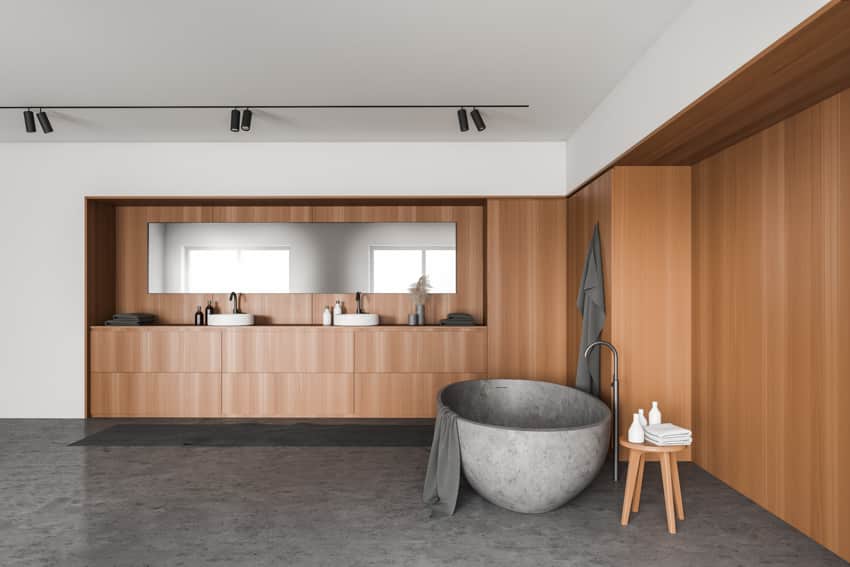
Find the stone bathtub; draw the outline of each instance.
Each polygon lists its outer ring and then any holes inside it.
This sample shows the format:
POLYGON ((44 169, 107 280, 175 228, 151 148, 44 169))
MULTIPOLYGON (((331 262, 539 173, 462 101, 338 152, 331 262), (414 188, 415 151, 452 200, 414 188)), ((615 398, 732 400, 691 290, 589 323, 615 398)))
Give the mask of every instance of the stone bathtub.
POLYGON ((606 458, 610 442, 611 411, 602 401, 576 389, 546 382, 527 380, 493 379, 458 382, 445 387, 438 396, 438 406, 447 408, 456 414, 460 446, 462 471, 472 487, 486 499, 504 508, 523 513, 544 513, 560 507, 582 491, 596 477, 606 458))

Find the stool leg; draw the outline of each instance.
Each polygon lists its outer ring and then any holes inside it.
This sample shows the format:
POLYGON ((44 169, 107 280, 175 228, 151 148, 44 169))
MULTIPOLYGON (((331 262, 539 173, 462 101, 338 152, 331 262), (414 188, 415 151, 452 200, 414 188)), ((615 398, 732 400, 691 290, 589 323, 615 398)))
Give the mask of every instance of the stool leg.
POLYGON ((625 490, 621 520, 621 525, 625 526, 628 525, 629 517, 636 481, 641 453, 631 448, 629 454, 629 462, 627 474, 627 480, 625 490))
POLYGON ((668 532, 672 534, 676 534, 676 521, 674 511, 674 504, 670 455, 669 453, 662 453, 661 458, 662 478, 664 493, 666 514, 667 518, 668 532))
POLYGON ((679 478, 678 469, 678 462, 675 453, 670 453, 671 461, 671 473, 673 485, 675 505, 678 519, 683 520, 685 519, 683 507, 683 503, 679 478))
POLYGON ((645 454, 641 453, 640 460, 632 506, 631 512, 636 514, 639 510, 640 501, 642 488, 646 458, 645 454))

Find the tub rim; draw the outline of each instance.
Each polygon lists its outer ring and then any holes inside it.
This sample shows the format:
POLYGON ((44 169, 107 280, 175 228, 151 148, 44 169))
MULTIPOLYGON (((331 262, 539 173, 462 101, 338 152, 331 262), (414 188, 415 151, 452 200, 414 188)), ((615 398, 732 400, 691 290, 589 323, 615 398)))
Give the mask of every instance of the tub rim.
POLYGON ((437 396, 438 408, 444 408, 453 414, 457 420, 484 427, 499 430, 526 432, 561 432, 580 431, 600 426, 612 421, 612 411, 605 402, 577 388, 556 383, 537 380, 531 381, 542 382, 555 386, 573 390, 590 399, 594 403, 601 405, 607 412, 603 419, 590 424, 572 427, 535 428, 521 427, 510 427, 471 420, 460 415, 443 401, 444 392, 455 385, 470 382, 527 382, 532 379, 510 378, 481 378, 472 380, 464 380, 447 385, 440 389, 437 396))

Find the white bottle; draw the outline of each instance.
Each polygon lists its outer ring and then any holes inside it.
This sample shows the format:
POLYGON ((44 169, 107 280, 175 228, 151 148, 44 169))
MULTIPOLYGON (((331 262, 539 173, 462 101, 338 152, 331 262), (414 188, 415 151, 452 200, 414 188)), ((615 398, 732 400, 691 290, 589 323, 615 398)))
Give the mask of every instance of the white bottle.
POLYGON ((336 301, 333 308, 333 314, 334 316, 342 314, 342 304, 340 300, 336 300, 336 301))
POLYGON ((639 419, 642 426, 645 427, 648 425, 648 422, 643 409, 638 409, 639 419))
POLYGON ((632 443, 644 443, 645 440, 644 431, 640 421, 640 415, 636 413, 633 416, 633 421, 628 431, 628 441, 632 443))
POLYGON ((652 401, 652 407, 649 412, 649 425, 656 425, 661 423, 661 413, 658 407, 658 401, 652 401))
POLYGON ((332 315, 329 305, 324 308, 322 321, 324 326, 330 326, 332 323, 332 315))

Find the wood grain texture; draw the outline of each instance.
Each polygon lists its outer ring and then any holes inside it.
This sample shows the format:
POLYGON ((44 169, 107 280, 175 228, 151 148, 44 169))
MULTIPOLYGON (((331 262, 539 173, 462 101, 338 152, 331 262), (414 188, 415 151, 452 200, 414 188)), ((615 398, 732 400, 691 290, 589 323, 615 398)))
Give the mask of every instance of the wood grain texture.
POLYGON ((221 333, 211 329, 153 327, 145 328, 109 328, 101 327, 91 329, 91 372, 107 373, 204 373, 221 371, 221 333))
MULTIPOLYGON (((606 322, 600 337, 604 340, 610 341, 614 312, 611 293, 611 258, 613 246, 611 224, 611 198, 614 173, 610 170, 567 199, 567 241, 568 245, 567 260, 567 384, 574 387, 579 356, 584 356, 578 351, 581 338, 582 320, 581 314, 577 309, 576 304, 588 248, 592 237, 594 225, 599 224, 602 259, 603 281, 606 305, 606 322)), ((601 374, 604 378, 601 384, 601 397, 610 407, 611 399, 611 357, 603 352, 601 356, 601 374)))
POLYGON ((349 329, 331 328, 292 327, 227 329, 222 333, 222 368, 225 373, 349 373, 354 371, 354 331, 349 329))
POLYGON ((86 416, 90 416, 89 393, 90 354, 91 352, 90 337, 88 330, 89 325, 99 324, 108 319, 115 313, 116 301, 116 230, 115 209, 113 205, 86 199, 85 204, 85 306, 86 313, 85 330, 86 343, 85 348, 85 407, 84 411, 86 416))
POLYGON ((222 416, 227 417, 349 417, 354 415, 354 385, 353 374, 347 373, 224 373, 222 377, 222 416))
POLYGON ((460 381, 486 378, 486 373, 356 373, 354 377, 354 407, 356 416, 366 418, 430 418, 436 415, 436 398, 438 393, 444 386, 460 381))
POLYGON ((404 332, 400 330, 389 332, 373 331, 357 332, 355 342, 355 372, 362 373, 487 373, 487 341, 488 331, 484 328, 456 328, 432 327, 404 332))
POLYGON ((850 490, 845 478, 850 462, 850 349, 850 245, 850 95, 846 90, 697 164, 694 168, 694 409, 695 461, 705 469, 844 558, 850 561, 850 490))
MULTIPOLYGON (((612 305, 611 337, 620 354, 620 409, 622 415, 619 435, 625 435, 631 423, 630 416, 640 408, 649 409, 651 400, 658 401, 665 422, 672 422, 686 428, 691 428, 691 175, 689 167, 618 167, 613 170, 612 214, 612 238, 614 249, 610 265, 612 288, 609 293, 612 305)), ((691 458, 688 450, 684 458, 691 458)))
POLYGON ((570 301, 567 297, 566 270, 567 254, 566 199, 489 199, 487 205, 487 316, 489 340, 488 355, 488 372, 490 377, 539 379, 564 384, 567 378, 566 333, 565 317, 570 301))
MULTIPOLYGON (((484 211, 481 205, 335 205, 319 206, 297 205, 216 205, 214 200, 207 200, 207 205, 155 205, 143 206, 132 204, 116 206, 116 247, 117 267, 114 285, 116 290, 115 309, 122 311, 142 311, 154 313, 165 324, 191 324, 197 305, 205 306, 211 297, 219 312, 228 312, 229 306, 227 294, 148 294, 147 289, 147 223, 152 222, 345 222, 439 222, 455 222, 457 226, 457 294, 433 294, 426 305, 426 319, 434 324, 451 312, 468 312, 481 322, 484 317, 484 211)), ((258 324, 269 325, 292 324, 317 324, 321 322, 321 312, 326 296, 309 294, 245 294, 241 309, 256 315, 258 324)), ((413 309, 407 294, 367 294, 364 301, 364 309, 381 314, 383 324, 404 324, 413 309)), ((350 312, 353 312, 353 294, 350 294, 350 312)))
POLYGON ((93 372, 91 376, 91 417, 219 417, 221 413, 221 373, 107 373, 93 372))
POLYGON ((693 164, 850 86, 850 2, 834 1, 787 34, 655 131, 617 161, 617 165, 693 164))

